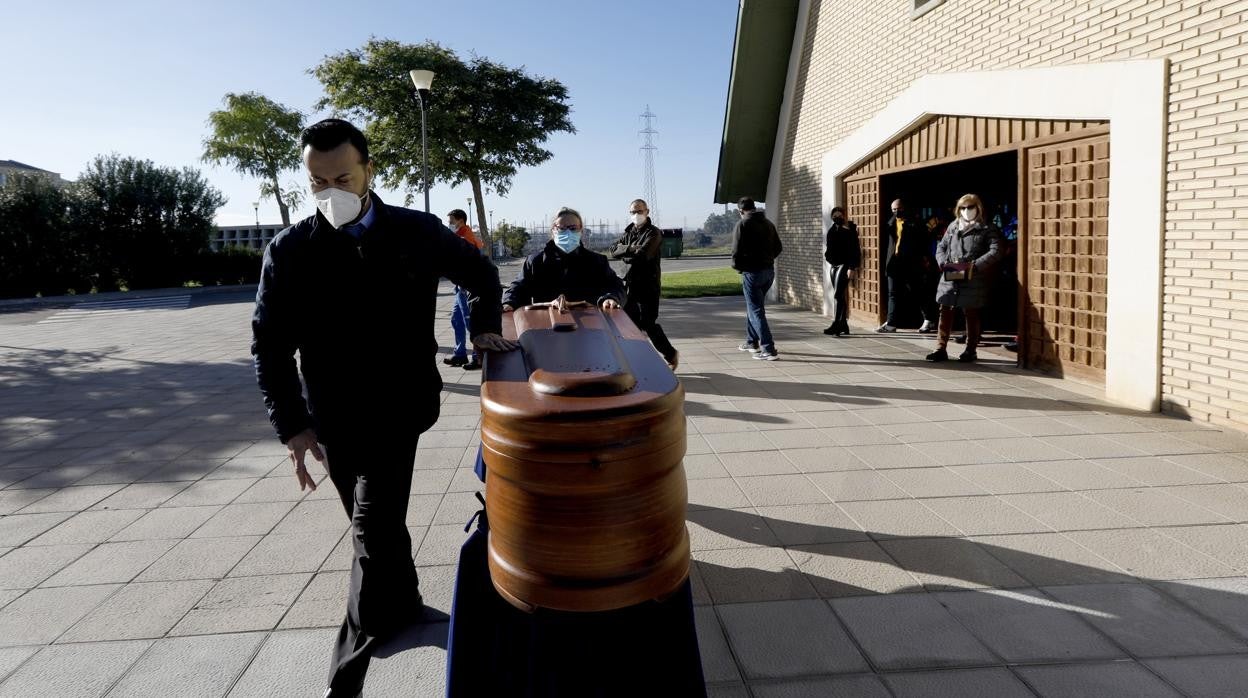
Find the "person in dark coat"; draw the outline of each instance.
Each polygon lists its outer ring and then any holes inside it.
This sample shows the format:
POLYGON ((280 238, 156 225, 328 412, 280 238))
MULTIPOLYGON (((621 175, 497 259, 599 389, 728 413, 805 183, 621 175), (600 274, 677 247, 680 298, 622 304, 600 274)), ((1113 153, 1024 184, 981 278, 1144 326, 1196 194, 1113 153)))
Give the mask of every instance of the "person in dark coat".
POLYGON ((496 268, 469 243, 455 236, 436 216, 385 204, 370 188, 374 170, 364 135, 347 121, 329 118, 303 130, 303 155, 318 213, 280 232, 266 248, 252 321, 255 372, 270 421, 287 448, 300 489, 317 487, 304 462, 307 452, 325 464, 349 520, 354 553, 346 615, 334 648, 327 696, 355 696, 361 691, 371 655, 376 646, 422 616, 423 606, 406 523, 410 486, 419 435, 438 419, 442 383, 435 362, 434 315, 440 277, 448 278, 468 293, 470 337, 477 348, 502 351, 517 346, 500 335, 499 280, 496 268))
POLYGON ((831 210, 832 223, 827 232, 825 250, 825 260, 831 267, 830 274, 833 292, 832 324, 824 330, 824 334, 839 336, 843 334, 850 334, 847 322, 848 310, 848 287, 861 263, 861 250, 858 231, 855 223, 846 219, 844 209, 838 206, 831 210))
POLYGON ((587 249, 581 244, 583 222, 579 212, 569 208, 562 208, 557 212, 551 231, 551 239, 544 248, 526 259, 520 273, 503 294, 502 302, 505 313, 530 304, 553 301, 562 294, 570 301, 583 301, 592 303, 605 309, 620 308, 625 295, 623 282, 611 267, 605 256, 587 249))
POLYGON ((651 221, 647 203, 641 199, 635 199, 630 205, 631 222, 625 229, 624 234, 609 248, 608 255, 611 259, 622 261, 629 266, 625 276, 628 297, 623 308, 639 329, 645 331, 656 349, 674 371, 678 364, 678 353, 657 321, 661 287, 661 259, 662 233, 651 221))
POLYGON ((743 197, 737 202, 741 218, 732 231, 732 268, 741 274, 747 312, 746 341, 739 346, 739 350, 752 352, 755 359, 774 361, 778 356, 765 314, 764 303, 775 277, 774 260, 781 254, 783 247, 775 225, 757 210, 753 198, 743 197))
POLYGON ((912 306, 917 305, 925 320, 919 331, 924 332, 935 326, 937 318, 936 305, 924 290, 924 281, 934 263, 930 256, 929 241, 930 237, 922 223, 908 217, 904 202, 899 198, 891 203, 892 217, 882 226, 888 236, 889 244, 886 257, 885 274, 888 279, 888 314, 886 322, 875 330, 881 333, 896 332, 902 317, 912 306))
POLYGON ((981 334, 980 310, 986 305, 991 288, 992 272, 1002 255, 1001 235, 996 226, 985 220, 983 205, 978 196, 968 193, 959 199, 955 208, 959 218, 950 224, 936 251, 937 263, 943 274, 938 286, 936 300, 941 306, 936 350, 926 356, 926 361, 937 362, 948 360, 946 348, 951 333, 955 309, 961 309, 965 315, 967 330, 966 348, 958 359, 963 363, 977 360, 977 347, 981 334))

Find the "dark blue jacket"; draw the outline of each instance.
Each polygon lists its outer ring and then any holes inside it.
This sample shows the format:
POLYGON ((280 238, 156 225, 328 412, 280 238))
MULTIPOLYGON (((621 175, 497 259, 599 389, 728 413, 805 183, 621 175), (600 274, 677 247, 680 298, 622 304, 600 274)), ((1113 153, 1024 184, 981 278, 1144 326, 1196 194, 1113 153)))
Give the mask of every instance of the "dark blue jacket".
POLYGON ((622 281, 611 267, 605 256, 580 246, 567 254, 550 240, 543 249, 526 258, 520 273, 503 295, 502 303, 517 309, 529 304, 552 301, 562 294, 570 301, 586 301, 597 305, 609 297, 623 305, 625 294, 622 281))
POLYGON ((343 439, 416 436, 434 423, 438 415, 442 382, 433 360, 438 348, 433 329, 439 277, 446 277, 469 293, 470 336, 501 331, 500 287, 497 269, 473 246, 445 228, 437 216, 387 205, 372 193, 377 218, 359 241, 331 224, 319 213, 280 232, 266 248, 252 323, 252 350, 257 378, 271 420, 282 442, 312 426, 322 442, 331 444, 343 439), (294 359, 298 350, 303 386, 294 359))

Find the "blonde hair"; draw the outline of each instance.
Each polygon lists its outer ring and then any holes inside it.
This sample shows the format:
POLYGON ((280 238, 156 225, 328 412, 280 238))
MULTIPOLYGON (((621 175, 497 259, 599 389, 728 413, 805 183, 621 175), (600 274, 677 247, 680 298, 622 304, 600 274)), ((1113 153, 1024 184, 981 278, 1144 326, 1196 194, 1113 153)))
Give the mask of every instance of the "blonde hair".
POLYGON ((975 194, 968 193, 959 198, 954 208, 954 212, 955 218, 960 218, 962 207, 972 205, 976 207, 977 213, 976 220, 983 222, 985 219, 985 212, 983 204, 980 198, 975 194))

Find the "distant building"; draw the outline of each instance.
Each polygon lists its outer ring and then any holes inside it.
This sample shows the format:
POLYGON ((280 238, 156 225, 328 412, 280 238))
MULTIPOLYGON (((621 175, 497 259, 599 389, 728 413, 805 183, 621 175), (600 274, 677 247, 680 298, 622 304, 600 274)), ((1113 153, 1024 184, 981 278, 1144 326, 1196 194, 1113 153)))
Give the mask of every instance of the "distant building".
POLYGON ((66 183, 59 173, 53 172, 16 161, 10 160, 0 160, 0 187, 5 186, 10 178, 18 175, 41 176, 45 177, 57 184, 62 184, 66 183))
POLYGON ((233 226, 218 226, 209 241, 211 249, 218 251, 228 246, 243 247, 258 250, 263 250, 276 234, 288 226, 276 224, 233 226))

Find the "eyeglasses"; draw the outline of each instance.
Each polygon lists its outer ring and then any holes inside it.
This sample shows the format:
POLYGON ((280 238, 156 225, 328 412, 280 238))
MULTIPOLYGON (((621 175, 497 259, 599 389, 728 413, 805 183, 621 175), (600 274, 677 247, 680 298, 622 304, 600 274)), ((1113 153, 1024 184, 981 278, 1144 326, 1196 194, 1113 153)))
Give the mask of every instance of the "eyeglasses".
POLYGON ((960 211, 971 210, 977 210, 978 206, 963 206, 959 208, 960 211))
POLYGON ((629 213, 633 215, 637 215, 639 214, 644 215, 648 213, 646 210, 630 210, 629 213))
POLYGON ((575 231, 579 230, 580 225, 572 224, 574 225, 562 226, 555 226, 555 230, 567 231, 571 231, 575 232, 575 231))

